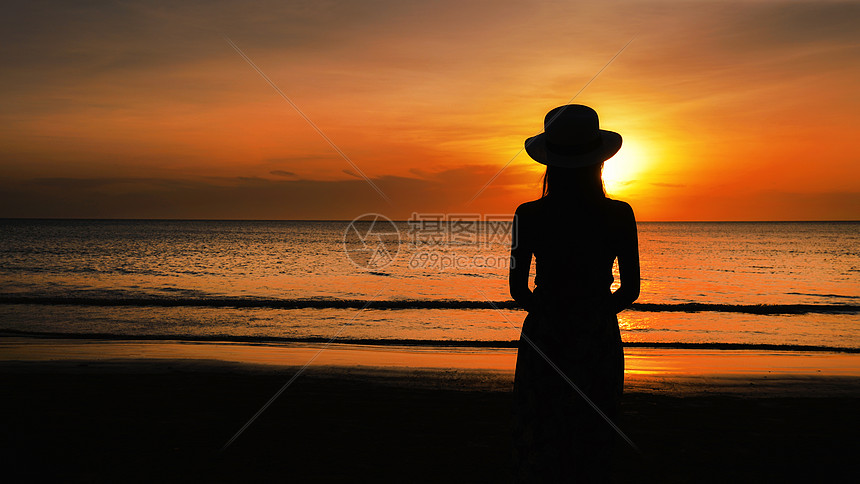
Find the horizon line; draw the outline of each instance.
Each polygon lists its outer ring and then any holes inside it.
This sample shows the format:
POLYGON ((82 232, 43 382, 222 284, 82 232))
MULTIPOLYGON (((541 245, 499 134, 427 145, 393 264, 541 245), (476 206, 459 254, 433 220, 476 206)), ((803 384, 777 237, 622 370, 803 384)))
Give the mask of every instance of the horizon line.
MULTIPOLYGON (((362 215, 372 214, 376 212, 370 212, 351 219, 342 219, 338 218, 324 219, 311 218, 307 219, 279 219, 235 218, 167 218, 145 217, 8 217, 0 216, 0 221, 26 220, 35 221, 174 221, 217 222, 351 222, 362 215)), ((801 220, 796 220, 637 220, 637 223, 859 223, 860 219, 809 219, 801 220)), ((409 219, 389 219, 394 222, 409 222, 409 219)), ((491 222, 502 222, 505 220, 494 220, 491 222)))

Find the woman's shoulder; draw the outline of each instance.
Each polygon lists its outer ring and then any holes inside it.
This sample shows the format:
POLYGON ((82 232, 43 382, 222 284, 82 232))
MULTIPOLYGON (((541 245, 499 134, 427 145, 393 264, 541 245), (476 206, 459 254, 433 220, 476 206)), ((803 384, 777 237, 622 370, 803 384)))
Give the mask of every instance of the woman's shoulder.
POLYGON ((612 207, 619 210, 632 210, 631 205, 627 202, 620 200, 609 198, 607 196, 606 200, 607 204, 612 207))
MULTIPOLYGON (((603 214, 617 220, 635 220, 635 218, 632 207, 626 202, 609 198, 605 198, 602 204, 603 210, 603 214)), ((546 204, 551 203, 545 198, 538 199, 522 203, 517 208, 515 213, 518 218, 531 218, 552 208, 546 204)), ((597 206, 602 206, 599 202, 597 206)))
POLYGON ((631 219, 635 220, 635 216, 632 208, 630 204, 624 201, 606 198, 606 205, 608 213, 611 217, 618 219, 631 219))
POLYGON ((518 206, 515 213, 520 216, 527 216, 534 213, 539 210, 543 203, 543 198, 522 203, 518 206))

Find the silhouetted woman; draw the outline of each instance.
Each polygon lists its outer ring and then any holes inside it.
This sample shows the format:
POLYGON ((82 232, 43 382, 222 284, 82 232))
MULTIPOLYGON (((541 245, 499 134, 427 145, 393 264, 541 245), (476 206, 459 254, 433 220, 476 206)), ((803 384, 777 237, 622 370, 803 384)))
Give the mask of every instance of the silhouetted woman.
POLYGON ((615 431, 574 388, 574 384, 611 419, 616 415, 623 384, 623 353, 616 314, 631 304, 639 296, 640 282, 637 231, 633 211, 627 203, 606 198, 602 178, 602 164, 621 148, 621 135, 600 129, 596 111, 582 105, 566 105, 551 110, 545 118, 545 132, 526 141, 526 152, 537 162, 547 165, 542 198, 519 205, 514 221, 509 282, 511 295, 528 313, 522 329, 516 368, 514 422, 515 480, 519 482, 599 482, 608 480, 615 431), (621 287, 611 292, 613 263, 618 258, 621 287), (529 290, 529 275, 532 255, 536 264, 534 290, 529 290))

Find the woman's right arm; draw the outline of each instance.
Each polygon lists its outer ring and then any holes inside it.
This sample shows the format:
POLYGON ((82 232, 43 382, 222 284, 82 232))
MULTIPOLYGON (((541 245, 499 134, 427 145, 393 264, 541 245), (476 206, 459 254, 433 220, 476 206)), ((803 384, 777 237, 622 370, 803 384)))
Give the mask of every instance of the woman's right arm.
POLYGON ((617 255, 619 268, 620 286, 612 295, 612 304, 614 312, 617 313, 629 307, 639 296, 641 283, 637 228, 634 212, 628 204, 624 203, 620 211, 618 223, 620 223, 618 251, 617 255))
POLYGON ((523 225, 527 226, 527 220, 523 220, 522 205, 516 211, 513 221, 512 229, 511 252, 509 278, 509 287, 512 298, 526 311, 532 311, 534 294, 529 288, 529 274, 533 252, 528 234, 523 225))

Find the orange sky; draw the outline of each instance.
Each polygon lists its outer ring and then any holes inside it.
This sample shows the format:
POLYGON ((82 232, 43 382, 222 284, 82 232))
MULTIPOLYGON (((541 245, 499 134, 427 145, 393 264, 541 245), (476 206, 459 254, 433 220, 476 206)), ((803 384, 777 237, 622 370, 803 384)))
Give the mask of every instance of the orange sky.
POLYGON ((349 219, 371 210, 405 220, 413 211, 511 213, 519 202, 537 197, 541 168, 522 152, 472 204, 466 202, 522 148, 524 139, 540 131, 545 112, 567 101, 633 37, 631 45, 575 99, 599 110, 602 127, 620 132, 625 141, 620 153, 605 166, 609 194, 631 202, 640 220, 860 220, 860 95, 860 5, 854 3, 762 1, 746 2, 652 1, 564 2, 401 2, 244 2, 227 0, 218 2, 150 2, 145 6, 96 1, 83 8, 59 1, 24 2, 7 10, 0 24, 0 127, 0 217, 234 218, 265 219, 349 219), (223 39, 227 34, 391 200, 386 204, 354 171, 223 39))

